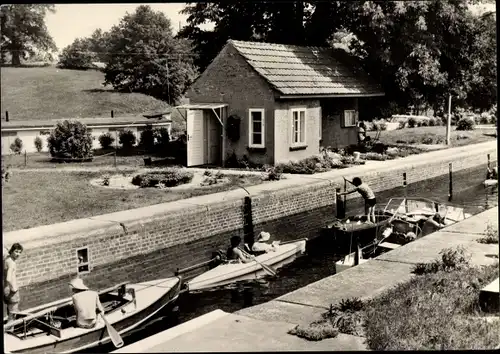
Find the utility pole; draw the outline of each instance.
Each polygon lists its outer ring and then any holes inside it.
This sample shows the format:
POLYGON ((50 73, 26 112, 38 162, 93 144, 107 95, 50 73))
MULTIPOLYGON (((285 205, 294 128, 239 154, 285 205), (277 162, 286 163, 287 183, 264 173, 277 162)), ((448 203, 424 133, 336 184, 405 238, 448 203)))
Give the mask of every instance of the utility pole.
POLYGON ((166 60, 167 79, 167 94, 168 100, 169 106, 171 102, 170 101, 170 90, 169 75, 168 58, 166 60))
POLYGON ((446 145, 450 145, 451 124, 451 102, 452 96, 453 95, 449 94, 448 105, 448 112, 446 128, 446 145))

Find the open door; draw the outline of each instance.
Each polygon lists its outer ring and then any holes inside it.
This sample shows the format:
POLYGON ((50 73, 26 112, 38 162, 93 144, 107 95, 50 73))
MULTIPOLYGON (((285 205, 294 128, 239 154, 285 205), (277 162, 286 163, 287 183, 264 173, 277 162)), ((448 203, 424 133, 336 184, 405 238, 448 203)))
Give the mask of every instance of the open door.
POLYGON ((204 158, 205 154, 204 148, 205 144, 204 133, 203 110, 199 109, 193 109, 195 110, 188 109, 187 112, 187 166, 196 166, 205 164, 204 158))

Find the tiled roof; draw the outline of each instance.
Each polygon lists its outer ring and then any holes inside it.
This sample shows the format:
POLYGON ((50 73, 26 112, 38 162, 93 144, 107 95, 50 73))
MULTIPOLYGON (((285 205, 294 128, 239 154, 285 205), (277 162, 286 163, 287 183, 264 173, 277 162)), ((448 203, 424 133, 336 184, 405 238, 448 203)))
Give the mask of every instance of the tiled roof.
POLYGON ((337 95, 341 96, 356 95, 360 96, 383 95, 382 89, 367 74, 352 66, 340 61, 339 53, 335 53, 331 48, 319 47, 305 47, 299 46, 230 40, 228 41, 263 78, 274 88, 283 95, 337 95))

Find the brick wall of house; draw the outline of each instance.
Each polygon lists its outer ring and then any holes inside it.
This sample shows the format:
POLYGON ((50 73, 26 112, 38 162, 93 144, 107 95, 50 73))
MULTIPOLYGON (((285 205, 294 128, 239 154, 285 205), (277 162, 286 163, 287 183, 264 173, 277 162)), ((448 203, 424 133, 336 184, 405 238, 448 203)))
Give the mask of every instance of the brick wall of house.
MULTIPOLYGON (((92 270, 85 278, 91 286, 101 288, 124 280, 139 281, 171 275, 175 268, 188 266, 209 259, 213 250, 219 248, 226 249, 229 237, 234 234, 242 235, 244 222, 243 204, 246 192, 242 190, 233 191, 197 197, 181 201, 156 205, 52 225, 4 233, 4 244, 8 246, 15 242, 21 242, 26 249, 18 262, 18 279, 21 291, 23 309, 67 296, 67 281, 76 275, 77 264, 76 249, 88 246, 92 270)), ((305 237, 313 238, 319 234, 319 229, 334 216, 334 187, 343 186, 343 179, 339 177, 330 180, 312 176, 309 180, 286 180, 248 187, 252 202, 252 216, 255 232, 266 230, 284 240, 305 237)), ((474 154, 463 153, 432 160, 407 163, 402 159, 399 163, 376 170, 357 174, 372 186, 380 203, 396 193, 402 194, 402 174, 406 171, 410 194, 417 195, 422 188, 441 194, 446 193, 447 187, 448 162, 453 161, 454 181, 455 192, 477 184, 484 178, 486 152, 474 154)), ((355 195, 349 195, 349 211, 361 207, 361 200, 355 195)), ((354 177, 346 170, 345 177, 350 178, 354 177)), ((492 154, 492 161, 496 161, 496 154, 492 154)))
POLYGON ((274 114, 275 118, 275 133, 274 137, 275 141, 275 164, 282 162, 297 161, 319 153, 319 126, 321 119, 321 108, 318 100, 283 100, 276 103, 276 109, 274 114), (306 149, 291 150, 293 126, 292 128, 292 115, 291 108, 306 108, 306 149))
POLYGON ((191 87, 186 94, 191 103, 228 103, 227 117, 235 115, 241 119, 240 132, 240 139, 236 142, 231 142, 228 138, 226 144, 226 157, 234 152, 239 159, 244 155, 248 156, 250 160, 256 163, 272 163, 274 147, 274 93, 263 78, 258 75, 235 49, 232 45, 228 44, 223 49, 191 87), (249 108, 265 108, 265 124, 266 138, 265 143, 266 147, 265 151, 249 151, 247 148, 249 144, 249 108))
POLYGON ((344 110, 349 110, 353 109, 358 111, 358 98, 331 98, 329 99, 321 99, 322 115, 322 136, 321 147, 341 148, 348 145, 357 143, 357 127, 342 127, 341 122, 343 118, 344 110))

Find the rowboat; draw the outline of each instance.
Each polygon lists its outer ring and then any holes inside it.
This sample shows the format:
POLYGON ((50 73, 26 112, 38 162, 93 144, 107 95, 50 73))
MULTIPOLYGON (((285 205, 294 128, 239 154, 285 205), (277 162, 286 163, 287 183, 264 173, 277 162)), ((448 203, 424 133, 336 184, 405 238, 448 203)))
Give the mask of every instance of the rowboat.
MULTIPOLYGON (((95 328, 87 329, 76 327, 76 317, 71 298, 66 298, 61 300, 26 310, 16 316, 16 319, 4 325, 4 351, 11 353, 64 353, 75 352, 91 348, 95 348, 110 342, 110 338, 105 323, 99 315, 95 328)), ((181 277, 172 277, 163 279, 133 284, 123 283, 98 292, 100 300, 105 310, 105 318, 114 329, 123 336, 130 334, 137 330, 158 312, 175 302, 179 295, 181 281, 181 277)))
POLYGON ((498 185, 498 180, 496 179, 487 179, 483 182, 485 187, 491 186, 495 186, 498 185))
POLYGON ((257 279, 266 274, 262 267, 259 263, 277 268, 293 261, 296 256, 305 252, 307 239, 301 239, 294 242, 279 245, 276 250, 255 257, 256 260, 248 263, 230 262, 223 263, 201 274, 186 282, 187 290, 191 292, 205 289, 221 287, 235 282, 247 280, 257 279))

